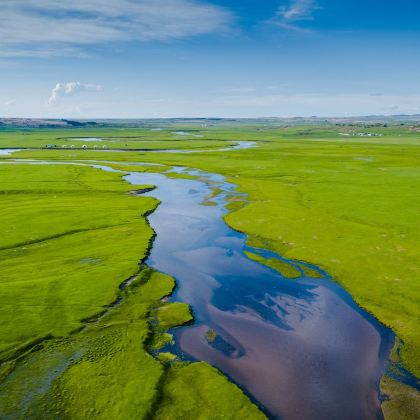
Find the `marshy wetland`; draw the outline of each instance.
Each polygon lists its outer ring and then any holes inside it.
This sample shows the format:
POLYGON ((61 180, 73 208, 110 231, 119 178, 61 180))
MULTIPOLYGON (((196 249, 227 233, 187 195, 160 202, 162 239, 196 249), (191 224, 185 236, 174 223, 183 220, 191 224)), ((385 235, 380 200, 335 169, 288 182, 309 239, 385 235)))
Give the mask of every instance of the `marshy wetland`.
POLYGON ((419 306, 418 225, 419 134, 404 127, 375 128, 382 137, 350 138, 340 135, 346 127, 221 127, 172 127, 160 130, 138 129, 116 130, 36 130, 0 132, 0 148, 25 150, 0 155, 1 198, 0 291, 2 324, 0 328, 0 413, 6 418, 110 418, 248 418, 321 419, 325 418, 372 419, 415 419, 419 412, 420 337, 418 332, 419 306), (68 149, 69 139, 89 139, 87 150, 68 149), (94 138, 107 145, 107 154, 94 149, 94 138))

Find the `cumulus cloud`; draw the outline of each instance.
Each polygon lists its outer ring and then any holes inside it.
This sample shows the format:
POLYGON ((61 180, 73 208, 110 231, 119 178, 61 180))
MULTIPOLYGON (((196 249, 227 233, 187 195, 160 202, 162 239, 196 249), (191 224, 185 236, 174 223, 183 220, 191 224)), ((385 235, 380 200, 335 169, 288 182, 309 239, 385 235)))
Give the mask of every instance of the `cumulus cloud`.
POLYGON ((299 25, 301 22, 306 21, 313 20, 315 11, 320 8, 316 0, 293 0, 286 6, 281 6, 278 10, 275 18, 270 21, 280 27, 287 29, 299 31, 307 31, 309 30, 299 25))
POLYGON ((231 13, 225 8, 207 3, 203 0, 77 0, 68 1, 48 0, 2 0, 0 19, 0 56, 19 56, 36 54, 40 56, 66 54, 74 48, 82 51, 84 46, 112 42, 129 41, 168 40, 213 33, 219 33, 229 29, 232 19, 231 13))
POLYGON ((71 96, 83 92, 97 92, 103 89, 101 86, 93 84, 86 84, 78 82, 70 82, 66 83, 57 83, 55 87, 52 89, 51 94, 48 102, 52 105, 56 104, 60 98, 67 96, 71 96))

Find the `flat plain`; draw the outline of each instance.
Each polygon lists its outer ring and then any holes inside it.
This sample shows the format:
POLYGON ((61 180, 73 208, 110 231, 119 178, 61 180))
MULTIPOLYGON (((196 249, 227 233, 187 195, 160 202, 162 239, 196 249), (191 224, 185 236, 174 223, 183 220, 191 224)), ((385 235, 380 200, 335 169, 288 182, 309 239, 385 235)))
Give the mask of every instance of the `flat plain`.
MULTIPOLYGON (((175 304, 168 318, 162 297, 171 293, 175 280, 141 265, 152 243, 153 234, 145 217, 159 205, 155 199, 130 195, 131 186, 121 179, 123 174, 73 164, 96 160, 123 171, 163 171, 173 166, 185 166, 223 175, 248 197, 246 202, 231 201, 225 220, 231 227, 248 235, 250 244, 270 249, 288 258, 313 264, 325 270, 353 296, 357 303, 394 331, 397 339, 392 358, 418 378, 420 374, 420 297, 419 236, 420 132, 414 126, 286 126, 233 124, 228 126, 174 125, 157 131, 147 128, 117 130, 113 128, 60 130, 13 130, 0 132, 0 148, 27 149, 0 157, 0 212, 3 222, 0 227, 0 300, 1 304, 0 353, 0 413, 38 415, 43 412, 82 416, 106 417, 110 406, 129 417, 135 412, 146 418, 152 412, 159 418, 197 418, 197 413, 210 409, 216 418, 257 418, 261 414, 242 392, 214 369, 203 363, 185 364, 162 352, 156 359, 149 354, 168 339, 166 329, 192 320, 187 306, 175 304), (255 148, 230 151, 213 151, 234 145, 238 141, 256 142, 255 148), (12 163, 16 158, 66 163, 58 165, 32 165, 27 162, 12 163), (52 372, 59 372, 40 394, 38 383, 52 372), (131 277, 136 279, 125 290, 118 287, 131 277), (32 366, 30 380, 25 380, 28 365, 32 366), (145 390, 139 400, 137 389, 145 390), (201 150, 196 153, 182 153, 188 150, 201 150), (143 165, 138 163, 163 165, 158 167, 143 165), (97 382, 104 375, 110 380, 97 382)), ((386 375, 381 388, 391 398, 382 405, 386 418, 416 418, 420 408, 419 393, 386 375)))

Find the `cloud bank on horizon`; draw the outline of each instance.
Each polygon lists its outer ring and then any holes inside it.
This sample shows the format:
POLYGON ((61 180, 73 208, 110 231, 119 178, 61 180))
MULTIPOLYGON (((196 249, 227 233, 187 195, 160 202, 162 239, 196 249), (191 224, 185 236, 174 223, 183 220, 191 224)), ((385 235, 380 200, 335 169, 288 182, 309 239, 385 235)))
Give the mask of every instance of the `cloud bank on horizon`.
POLYGON ((2 0, 0 19, 0 115, 15 116, 94 118, 104 117, 219 116, 232 117, 389 114, 394 113, 420 113, 420 83, 417 70, 420 66, 420 28, 418 24, 420 5, 410 0, 400 0, 398 9, 392 0, 294 0, 168 0, 2 0))

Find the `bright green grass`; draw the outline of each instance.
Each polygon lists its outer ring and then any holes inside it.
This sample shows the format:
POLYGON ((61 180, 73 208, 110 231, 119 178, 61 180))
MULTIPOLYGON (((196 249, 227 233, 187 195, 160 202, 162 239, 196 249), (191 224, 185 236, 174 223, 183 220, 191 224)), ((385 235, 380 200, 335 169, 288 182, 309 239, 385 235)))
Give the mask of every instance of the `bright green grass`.
POLYGON ((204 363, 196 363, 191 365, 175 367, 169 371, 162 390, 163 403, 159 405, 155 418, 159 420, 185 419, 192 420, 217 420, 234 419, 257 420, 265 418, 255 406, 250 405, 247 399, 239 389, 231 385, 227 379, 215 369, 204 363), (194 392, 184 392, 191 388, 194 392))
POLYGON ((291 265, 283 261, 274 258, 266 259, 260 255, 245 251, 247 257, 257 262, 261 263, 270 267, 276 270, 281 274, 286 277, 291 279, 299 277, 302 273, 300 271, 291 265))
POLYGON ((166 330, 174 326, 179 326, 192 321, 193 319, 189 306, 185 303, 175 302, 177 303, 165 304, 161 305, 156 311, 154 315, 155 316, 160 327, 159 329, 166 330))
MULTIPOLYGON (((212 410, 220 418, 265 418, 255 406, 251 404, 241 391, 217 371, 206 364, 173 364, 166 367, 147 352, 147 344, 153 332, 154 321, 149 317, 155 306, 161 306, 160 299, 171 292, 175 282, 168 276, 147 269, 142 271, 121 295, 122 303, 108 310, 103 317, 87 326, 84 330, 68 338, 46 342, 43 346, 16 363, 0 384, 0 413, 7 418, 36 418, 49 419, 60 418, 83 419, 87 418, 106 419, 178 418, 182 412, 184 419, 211 418, 212 410)), ((176 304, 165 304, 166 309, 172 306, 173 319, 164 321, 167 327, 175 326, 177 322, 184 323, 190 319, 190 313, 176 304)), ((157 324, 157 329, 163 329, 163 325, 157 324)))
POLYGON ((170 294, 174 287, 174 280, 168 276, 145 269, 140 270, 138 263, 145 255, 153 233, 143 217, 158 205, 155 199, 129 195, 130 185, 121 180, 121 175, 79 166, 55 165, 0 164, 0 214, 4 222, 0 227, 0 316, 2 320, 0 327, 0 417, 13 419, 30 418, 54 419, 59 418, 86 419, 151 418, 160 407, 169 417, 183 410, 185 400, 201 401, 186 418, 195 419, 206 405, 227 418, 265 418, 239 389, 214 369, 204 364, 188 364, 188 371, 195 379, 195 387, 179 386, 170 371, 177 366, 174 356, 164 355, 153 358, 148 351, 148 347, 157 349, 173 338, 165 330, 192 321, 188 305, 181 303, 162 303, 161 298, 170 294), (117 286, 139 273, 125 291, 121 292, 117 286), (179 394, 169 396, 162 389, 167 386, 176 388, 179 394), (212 386, 227 396, 216 401, 212 386), (114 307, 108 307, 118 296, 123 301, 114 307))
MULTIPOLYGON (((310 262, 324 268, 351 293, 360 304, 393 329, 405 343, 401 354, 405 365, 416 375, 420 375, 420 334, 417 324, 420 314, 420 289, 419 285, 420 269, 418 264, 420 228, 418 217, 420 202, 418 187, 420 179, 420 134, 406 128, 393 127, 370 130, 385 133, 384 137, 373 138, 345 137, 338 135, 344 128, 324 127, 306 128, 268 128, 241 132, 240 128, 209 130, 204 137, 256 140, 259 147, 255 149, 225 152, 205 152, 197 154, 121 153, 106 153, 106 159, 123 162, 138 161, 163 163, 167 165, 184 165, 223 174, 249 196, 249 205, 229 206, 236 210, 225 218, 231 226, 260 239, 272 249, 287 257, 310 262)), ((92 152, 54 151, 28 152, 19 153, 19 157, 41 156, 61 160, 84 155, 91 159, 99 154, 92 152)))
POLYGON ((152 233, 143 216, 155 208, 157 203, 154 199, 133 197, 127 194, 131 187, 122 181, 120 175, 78 166, 0 165, 0 215, 2 222, 0 226, 0 333, 0 358, 4 359, 29 343, 50 335, 62 336, 79 327, 80 321, 99 312, 116 298, 119 284, 137 272, 139 262, 146 254, 152 233))
POLYGON ((0 386, 0 413, 18 418, 42 418, 53 418, 56 413, 62 418, 132 418, 136 416, 142 418, 151 410, 164 367, 145 351, 144 345, 150 333, 148 318, 151 304, 157 304, 162 296, 171 292, 173 285, 172 278, 149 272, 143 273, 123 295, 124 303, 108 311, 104 317, 83 331, 69 338, 45 343, 43 348, 28 355, 22 362, 18 362, 13 370, 0 386))

